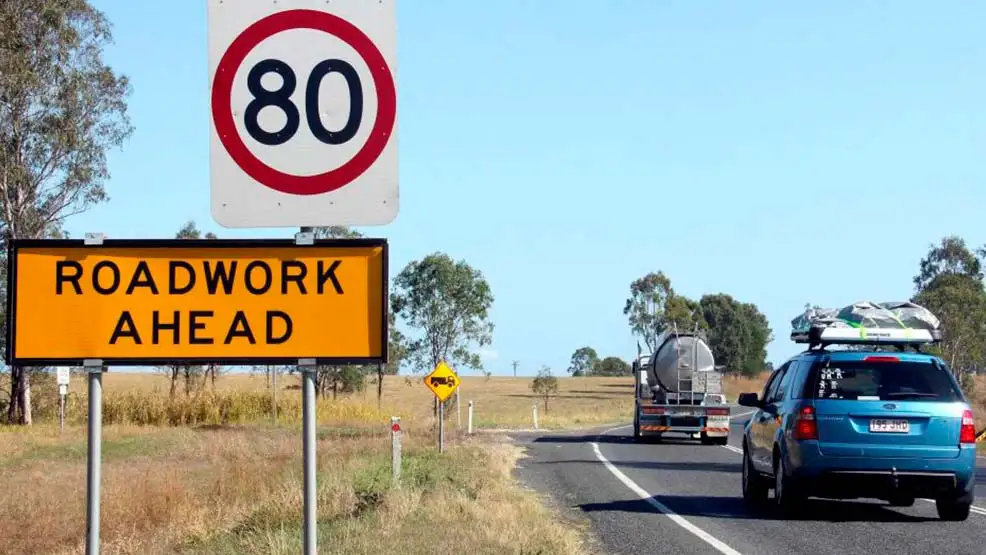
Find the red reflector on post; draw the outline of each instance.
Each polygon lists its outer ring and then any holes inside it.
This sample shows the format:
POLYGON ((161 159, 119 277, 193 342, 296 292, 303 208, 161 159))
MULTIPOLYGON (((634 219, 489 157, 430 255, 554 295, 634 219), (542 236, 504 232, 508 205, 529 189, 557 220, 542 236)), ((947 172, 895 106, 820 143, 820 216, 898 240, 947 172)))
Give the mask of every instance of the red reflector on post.
POLYGON ((396 433, 396 432, 400 432, 400 425, 396 423, 395 422, 392 426, 392 431, 396 433))
POLYGON ((899 357, 894 356, 882 355, 871 355, 863 358, 864 362, 898 362, 900 361, 899 357))

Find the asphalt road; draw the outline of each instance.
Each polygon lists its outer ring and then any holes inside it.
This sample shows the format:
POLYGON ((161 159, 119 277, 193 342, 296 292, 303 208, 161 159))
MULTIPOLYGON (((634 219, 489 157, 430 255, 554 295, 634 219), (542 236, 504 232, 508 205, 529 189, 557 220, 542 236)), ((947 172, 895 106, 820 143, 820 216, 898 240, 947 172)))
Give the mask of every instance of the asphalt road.
POLYGON ((976 507, 966 522, 954 523, 939 521, 933 502, 919 500, 911 508, 892 508, 878 501, 829 501, 810 499, 802 515, 792 519, 781 519, 769 509, 749 509, 741 498, 741 455, 739 449, 743 423, 748 419, 747 408, 735 408, 729 446, 704 446, 695 441, 665 439, 663 443, 643 444, 633 443, 631 425, 592 434, 517 434, 513 439, 526 448, 528 457, 522 460, 517 476, 527 485, 551 497, 558 504, 588 521, 602 551, 611 554, 702 554, 757 555, 822 554, 842 555, 917 554, 986 555, 986 459, 980 457, 976 507))

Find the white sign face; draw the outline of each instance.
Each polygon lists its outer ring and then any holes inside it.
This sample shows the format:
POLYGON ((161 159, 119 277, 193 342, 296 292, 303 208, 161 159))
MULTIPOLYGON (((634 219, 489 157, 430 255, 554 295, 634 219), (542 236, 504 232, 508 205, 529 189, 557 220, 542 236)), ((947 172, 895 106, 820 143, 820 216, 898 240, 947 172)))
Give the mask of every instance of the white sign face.
POLYGON ((57 384, 60 386, 68 386, 70 382, 70 369, 66 367, 56 367, 56 374, 57 384))
POLYGON ((394 220, 399 208, 396 91, 396 25, 395 0, 334 0, 325 3, 308 0, 208 0, 208 45, 210 74, 211 154, 210 158, 212 218, 227 228, 350 225, 384 225, 394 220))
POLYGON ((64 396, 68 394, 68 385, 64 384, 59 384, 59 394, 63 396, 64 396))

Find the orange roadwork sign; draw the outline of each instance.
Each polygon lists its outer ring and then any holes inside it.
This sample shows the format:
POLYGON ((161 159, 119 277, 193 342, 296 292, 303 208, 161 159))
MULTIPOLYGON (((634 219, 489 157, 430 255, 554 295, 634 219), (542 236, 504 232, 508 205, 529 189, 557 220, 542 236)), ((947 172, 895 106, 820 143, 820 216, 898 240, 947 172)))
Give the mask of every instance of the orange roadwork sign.
POLYGON ((319 240, 312 245, 297 245, 291 240, 109 240, 94 246, 78 240, 12 241, 8 251, 8 365, 78 365, 85 359, 102 359, 106 365, 176 363, 262 364, 297 363, 298 358, 314 358, 319 363, 364 363, 387 362, 387 320, 386 316, 387 244, 383 239, 319 240))

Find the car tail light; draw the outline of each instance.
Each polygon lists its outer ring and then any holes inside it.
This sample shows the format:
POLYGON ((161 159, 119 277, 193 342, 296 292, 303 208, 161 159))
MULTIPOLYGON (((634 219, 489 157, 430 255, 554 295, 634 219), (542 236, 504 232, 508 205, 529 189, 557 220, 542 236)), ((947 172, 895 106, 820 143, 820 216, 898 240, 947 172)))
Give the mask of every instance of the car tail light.
POLYGON ((966 409, 963 413, 960 432, 960 444, 976 444, 976 437, 974 416, 972 410, 966 409))
POLYGON ((794 438, 797 440, 818 440, 818 435, 817 424, 815 416, 815 409, 809 405, 801 408, 797 414, 794 429, 794 438))
POLYGON ((894 356, 882 355, 871 355, 863 358, 864 362, 898 362, 900 361, 899 357, 894 356))

